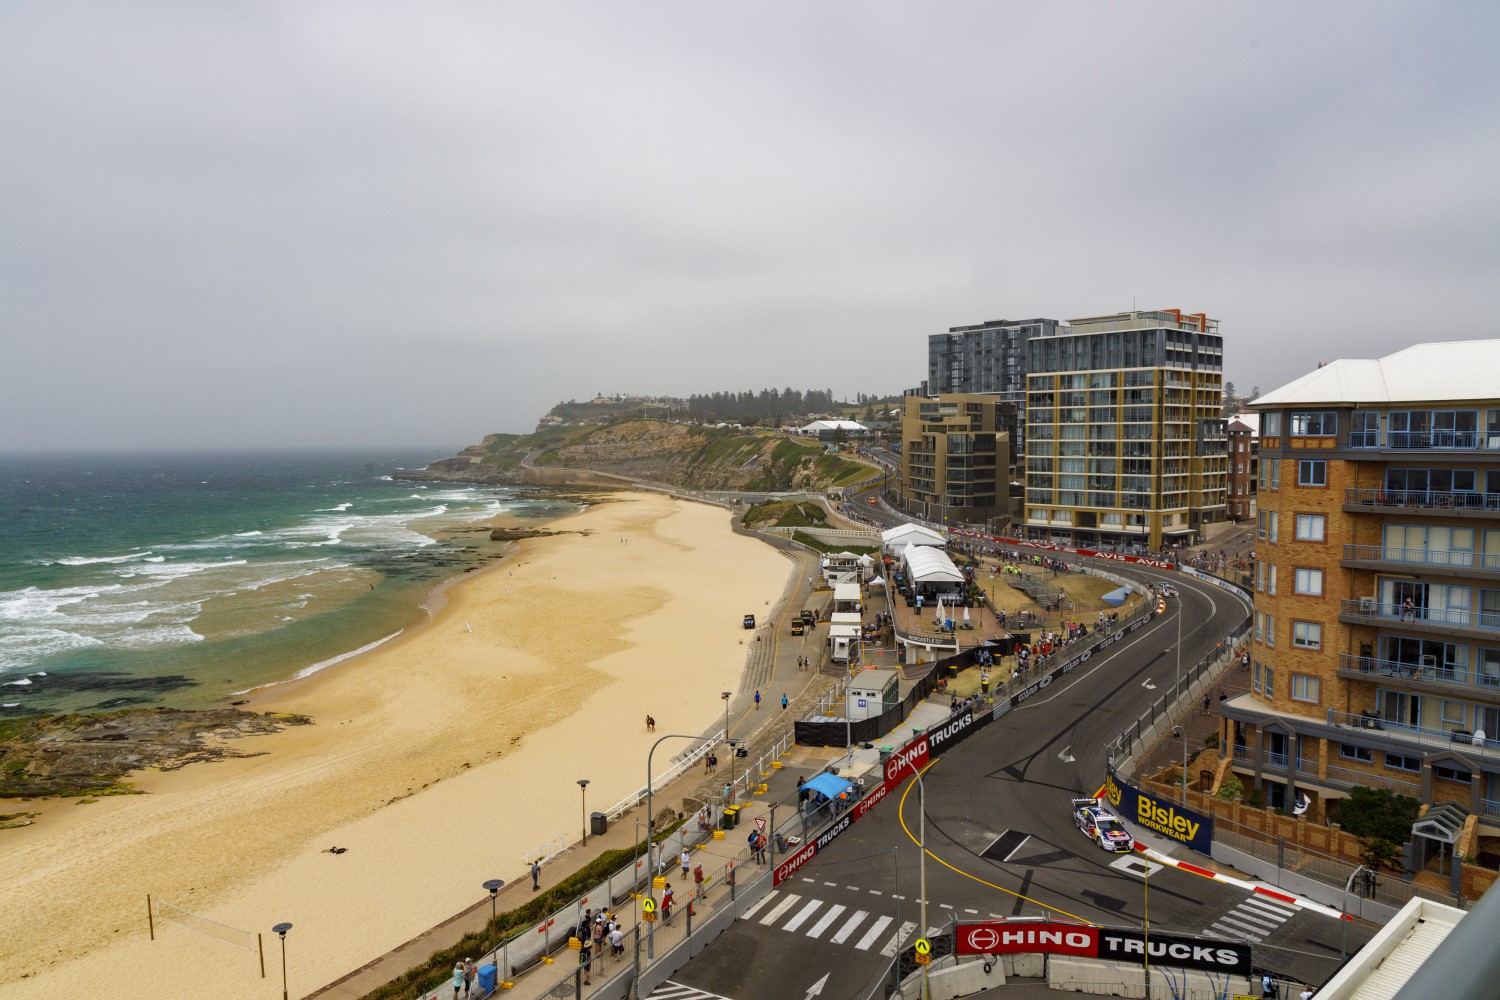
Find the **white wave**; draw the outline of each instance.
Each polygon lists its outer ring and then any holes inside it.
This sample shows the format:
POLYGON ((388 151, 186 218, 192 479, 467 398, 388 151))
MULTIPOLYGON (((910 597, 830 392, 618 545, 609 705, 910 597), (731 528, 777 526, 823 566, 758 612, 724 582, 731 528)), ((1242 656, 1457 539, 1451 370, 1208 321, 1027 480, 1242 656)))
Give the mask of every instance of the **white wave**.
POLYGON ((393 477, 389 475, 383 475, 375 478, 379 481, 384 481, 388 482, 393 481, 393 477))
POLYGON ((72 567, 99 564, 112 564, 123 563, 145 558, 151 555, 150 549, 122 555, 98 557, 70 556, 42 563, 46 564, 68 566, 72 567))
POLYGON ((165 562, 166 557, 162 556, 153 556, 145 559, 144 562, 153 563, 160 563, 165 562))
POLYGON ((245 532, 235 533, 233 537, 242 538, 258 537, 264 534, 262 531, 256 530, 245 532))
POLYGON ((34 683, 28 678, 23 678, 18 680, 3 683, 7 686, 28 686, 34 683))
MULTIPOLYGON (((401 630, 351 651, 346 652, 304 668, 298 671, 293 675, 292 679, 303 679, 334 665, 371 651, 399 636, 405 630, 401 630)), ((233 692, 236 696, 272 686, 279 681, 233 692)))
POLYGON ((229 559, 217 562, 170 562, 143 567, 135 568, 128 572, 119 572, 122 578, 142 576, 157 580, 175 580, 198 574, 247 565, 247 559, 229 559))
POLYGON ((344 512, 352 508, 353 504, 350 502, 345 502, 329 508, 325 508, 315 509, 315 512, 323 513, 330 512, 344 512))
POLYGON ((31 674, 30 676, 37 677, 43 677, 48 676, 47 671, 39 671, 31 674))
POLYGON ((20 703, 0 703, 0 708, 12 708, 19 707, 20 703))

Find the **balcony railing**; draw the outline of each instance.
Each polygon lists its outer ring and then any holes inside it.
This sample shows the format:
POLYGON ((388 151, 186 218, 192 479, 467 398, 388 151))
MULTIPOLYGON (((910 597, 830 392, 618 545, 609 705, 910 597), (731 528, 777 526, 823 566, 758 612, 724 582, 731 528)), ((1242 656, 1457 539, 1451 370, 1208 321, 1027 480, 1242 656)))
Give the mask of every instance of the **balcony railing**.
POLYGON ((1489 759, 1500 760, 1500 734, 1486 734, 1482 740, 1476 741, 1474 734, 1466 730, 1437 730, 1398 722, 1378 717, 1374 714, 1359 714, 1328 710, 1327 724, 1343 729, 1366 731, 1370 735, 1386 739, 1435 747, 1451 748, 1455 745, 1464 745, 1466 753, 1479 755, 1489 759))
POLYGON ((1345 491, 1344 504, 1387 507, 1470 510, 1500 510, 1500 493, 1490 493, 1352 488, 1345 491))
POLYGON ((1352 654, 1340 654, 1338 670, 1346 674, 1358 674, 1361 678, 1386 677, 1465 687, 1477 687, 1500 690, 1500 675, 1473 673, 1461 667, 1386 660, 1352 654))
POLYGON ((1476 430, 1430 430, 1428 431, 1388 431, 1386 437, 1388 449, 1449 449, 1472 450, 1479 448, 1482 434, 1476 430))
POLYGON ((1500 571, 1500 553, 1476 553, 1471 551, 1397 547, 1391 546, 1345 544, 1343 560, 1379 561, 1412 565, 1439 566, 1464 569, 1481 569, 1489 571, 1500 571))
POLYGON ((1288 755, 1283 752, 1266 751, 1263 756, 1267 765, 1281 769, 1285 769, 1288 761, 1288 755))
POLYGON ((1481 799, 1481 814, 1490 818, 1500 818, 1500 801, 1485 799, 1481 799))
POLYGON ((1361 785, 1388 789, 1395 793, 1421 798, 1421 783, 1392 778, 1378 773, 1330 765, 1326 769, 1326 777, 1328 781, 1339 784, 1353 786, 1361 785))
POLYGON ((1432 624, 1468 628, 1500 629, 1500 612, 1487 611, 1477 613, 1467 610, 1418 608, 1406 608, 1401 605, 1380 603, 1369 599, 1340 601, 1340 616, 1377 619, 1416 624, 1432 624))

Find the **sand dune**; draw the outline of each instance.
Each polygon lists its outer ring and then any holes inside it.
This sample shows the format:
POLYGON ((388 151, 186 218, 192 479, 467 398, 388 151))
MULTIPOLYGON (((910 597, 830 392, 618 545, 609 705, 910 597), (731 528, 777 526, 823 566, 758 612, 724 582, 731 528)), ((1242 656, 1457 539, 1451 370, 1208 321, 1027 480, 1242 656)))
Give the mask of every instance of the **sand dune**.
POLYGON ((743 612, 763 612, 781 593, 791 567, 775 550, 730 531, 726 511, 652 495, 629 494, 556 524, 584 534, 522 542, 517 556, 455 584, 433 622, 363 656, 304 680, 259 692, 255 709, 309 713, 317 724, 236 744, 266 754, 141 777, 151 794, 53 810, 39 826, 0 835, 0 998, 96 996, 101 983, 123 1000, 211 993, 231 1000, 272 997, 281 984, 261 977, 254 953, 170 925, 147 940, 146 893, 181 904, 225 926, 263 932, 284 919, 296 925, 288 941, 292 996, 304 995, 481 899, 486 877, 523 878, 522 856, 553 837, 577 838, 581 831, 578 778, 589 778, 588 808, 605 808, 643 784, 648 711, 665 731, 699 731, 722 713, 721 690, 736 689, 744 663, 743 612), (349 850, 336 856, 322 852, 334 843, 349 850))

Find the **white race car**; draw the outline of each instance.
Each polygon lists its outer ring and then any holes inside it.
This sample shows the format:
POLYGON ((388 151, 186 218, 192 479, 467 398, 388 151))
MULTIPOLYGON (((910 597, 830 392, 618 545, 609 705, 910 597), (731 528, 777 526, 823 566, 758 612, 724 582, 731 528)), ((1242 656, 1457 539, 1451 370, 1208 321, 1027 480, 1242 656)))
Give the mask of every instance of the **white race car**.
POLYGON ((1100 806, 1095 799, 1072 799, 1075 824, 1100 847, 1110 852, 1127 852, 1133 849, 1133 839, 1115 816, 1100 806))

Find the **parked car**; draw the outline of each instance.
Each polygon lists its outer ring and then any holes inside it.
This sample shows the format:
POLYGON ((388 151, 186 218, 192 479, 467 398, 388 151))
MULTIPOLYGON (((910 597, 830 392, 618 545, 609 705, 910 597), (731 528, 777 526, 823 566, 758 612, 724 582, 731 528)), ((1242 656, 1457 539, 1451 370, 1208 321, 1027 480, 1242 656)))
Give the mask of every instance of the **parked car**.
POLYGON ((754 614, 748 614, 744 616, 742 623, 744 629, 754 629, 756 626, 756 620, 754 614))
POLYGON ((794 637, 803 635, 805 630, 802 619, 799 617, 793 619, 791 626, 791 633, 794 637))

